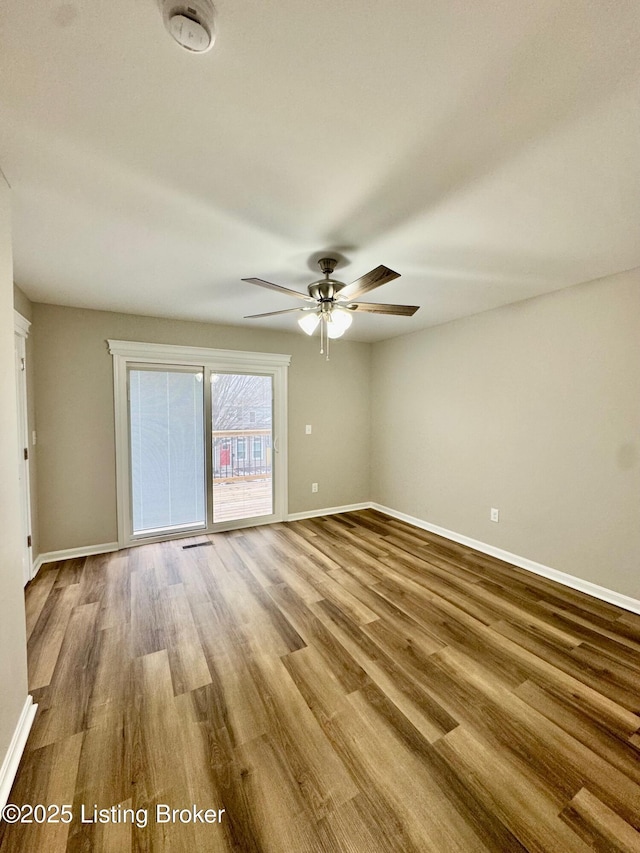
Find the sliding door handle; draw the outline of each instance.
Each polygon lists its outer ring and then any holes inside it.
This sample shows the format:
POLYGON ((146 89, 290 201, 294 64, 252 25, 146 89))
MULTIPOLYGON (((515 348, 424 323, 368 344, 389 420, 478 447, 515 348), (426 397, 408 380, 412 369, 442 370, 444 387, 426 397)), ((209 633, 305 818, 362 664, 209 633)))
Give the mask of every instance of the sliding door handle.
POLYGON ((274 437, 273 442, 273 446, 274 452, 279 453, 279 437, 274 437))

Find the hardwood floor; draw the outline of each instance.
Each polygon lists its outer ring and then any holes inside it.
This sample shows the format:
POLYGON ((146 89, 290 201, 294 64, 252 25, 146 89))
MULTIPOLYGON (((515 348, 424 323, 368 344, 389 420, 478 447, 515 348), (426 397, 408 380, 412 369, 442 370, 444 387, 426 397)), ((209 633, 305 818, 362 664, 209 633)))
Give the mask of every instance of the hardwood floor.
POLYGON ((0 825, 0 853, 19 851, 268 851, 272 853, 468 853, 478 851, 562 853, 640 851, 640 617, 371 511, 366 511, 147 546, 45 566, 26 592, 31 690, 40 707, 9 802, 18 804, 71 805, 72 823, 0 825), (157 821, 157 804, 174 809, 210 809, 216 823, 157 821), (107 811, 104 822, 90 822, 95 809, 107 811))

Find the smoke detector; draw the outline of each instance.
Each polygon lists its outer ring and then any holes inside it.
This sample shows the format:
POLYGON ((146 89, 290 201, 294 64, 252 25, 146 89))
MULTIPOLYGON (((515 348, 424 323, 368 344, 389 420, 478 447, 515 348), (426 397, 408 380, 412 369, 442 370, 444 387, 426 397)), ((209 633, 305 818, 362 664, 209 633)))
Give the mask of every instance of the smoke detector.
POLYGON ((179 2, 179 0, 162 0, 161 5, 165 27, 173 39, 185 50, 195 53, 203 53, 211 49, 215 40, 215 10, 211 0, 188 0, 188 2, 179 2))

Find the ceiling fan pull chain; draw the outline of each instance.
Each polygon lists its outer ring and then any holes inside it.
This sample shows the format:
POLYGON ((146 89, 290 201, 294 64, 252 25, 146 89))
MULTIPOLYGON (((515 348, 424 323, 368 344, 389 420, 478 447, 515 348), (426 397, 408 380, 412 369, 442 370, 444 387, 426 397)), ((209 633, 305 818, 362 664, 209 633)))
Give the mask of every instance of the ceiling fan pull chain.
POLYGON ((320 320, 320 334, 321 342, 320 340, 321 345, 320 354, 324 354, 323 336, 324 330, 324 317, 325 316, 321 315, 320 320))

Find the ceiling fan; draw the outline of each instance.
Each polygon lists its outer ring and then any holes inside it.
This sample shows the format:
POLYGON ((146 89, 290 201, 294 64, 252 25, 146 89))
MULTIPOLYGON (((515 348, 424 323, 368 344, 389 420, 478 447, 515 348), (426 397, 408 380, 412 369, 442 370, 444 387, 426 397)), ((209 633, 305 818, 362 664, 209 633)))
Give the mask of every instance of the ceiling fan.
POLYGON ((308 295, 258 278, 247 278, 241 280, 313 303, 306 307, 294 308, 246 316, 245 319, 259 318, 290 313, 304 312, 297 322, 309 336, 320 326, 321 342, 321 353, 324 353, 326 339, 327 360, 329 356, 329 339, 340 338, 352 323, 352 313, 357 311, 369 313, 405 316, 412 316, 420 306, 358 302, 353 300, 362 295, 397 278, 400 274, 383 265, 381 265, 347 285, 331 277, 338 260, 330 257, 319 259, 318 264, 325 277, 308 285, 308 295))

